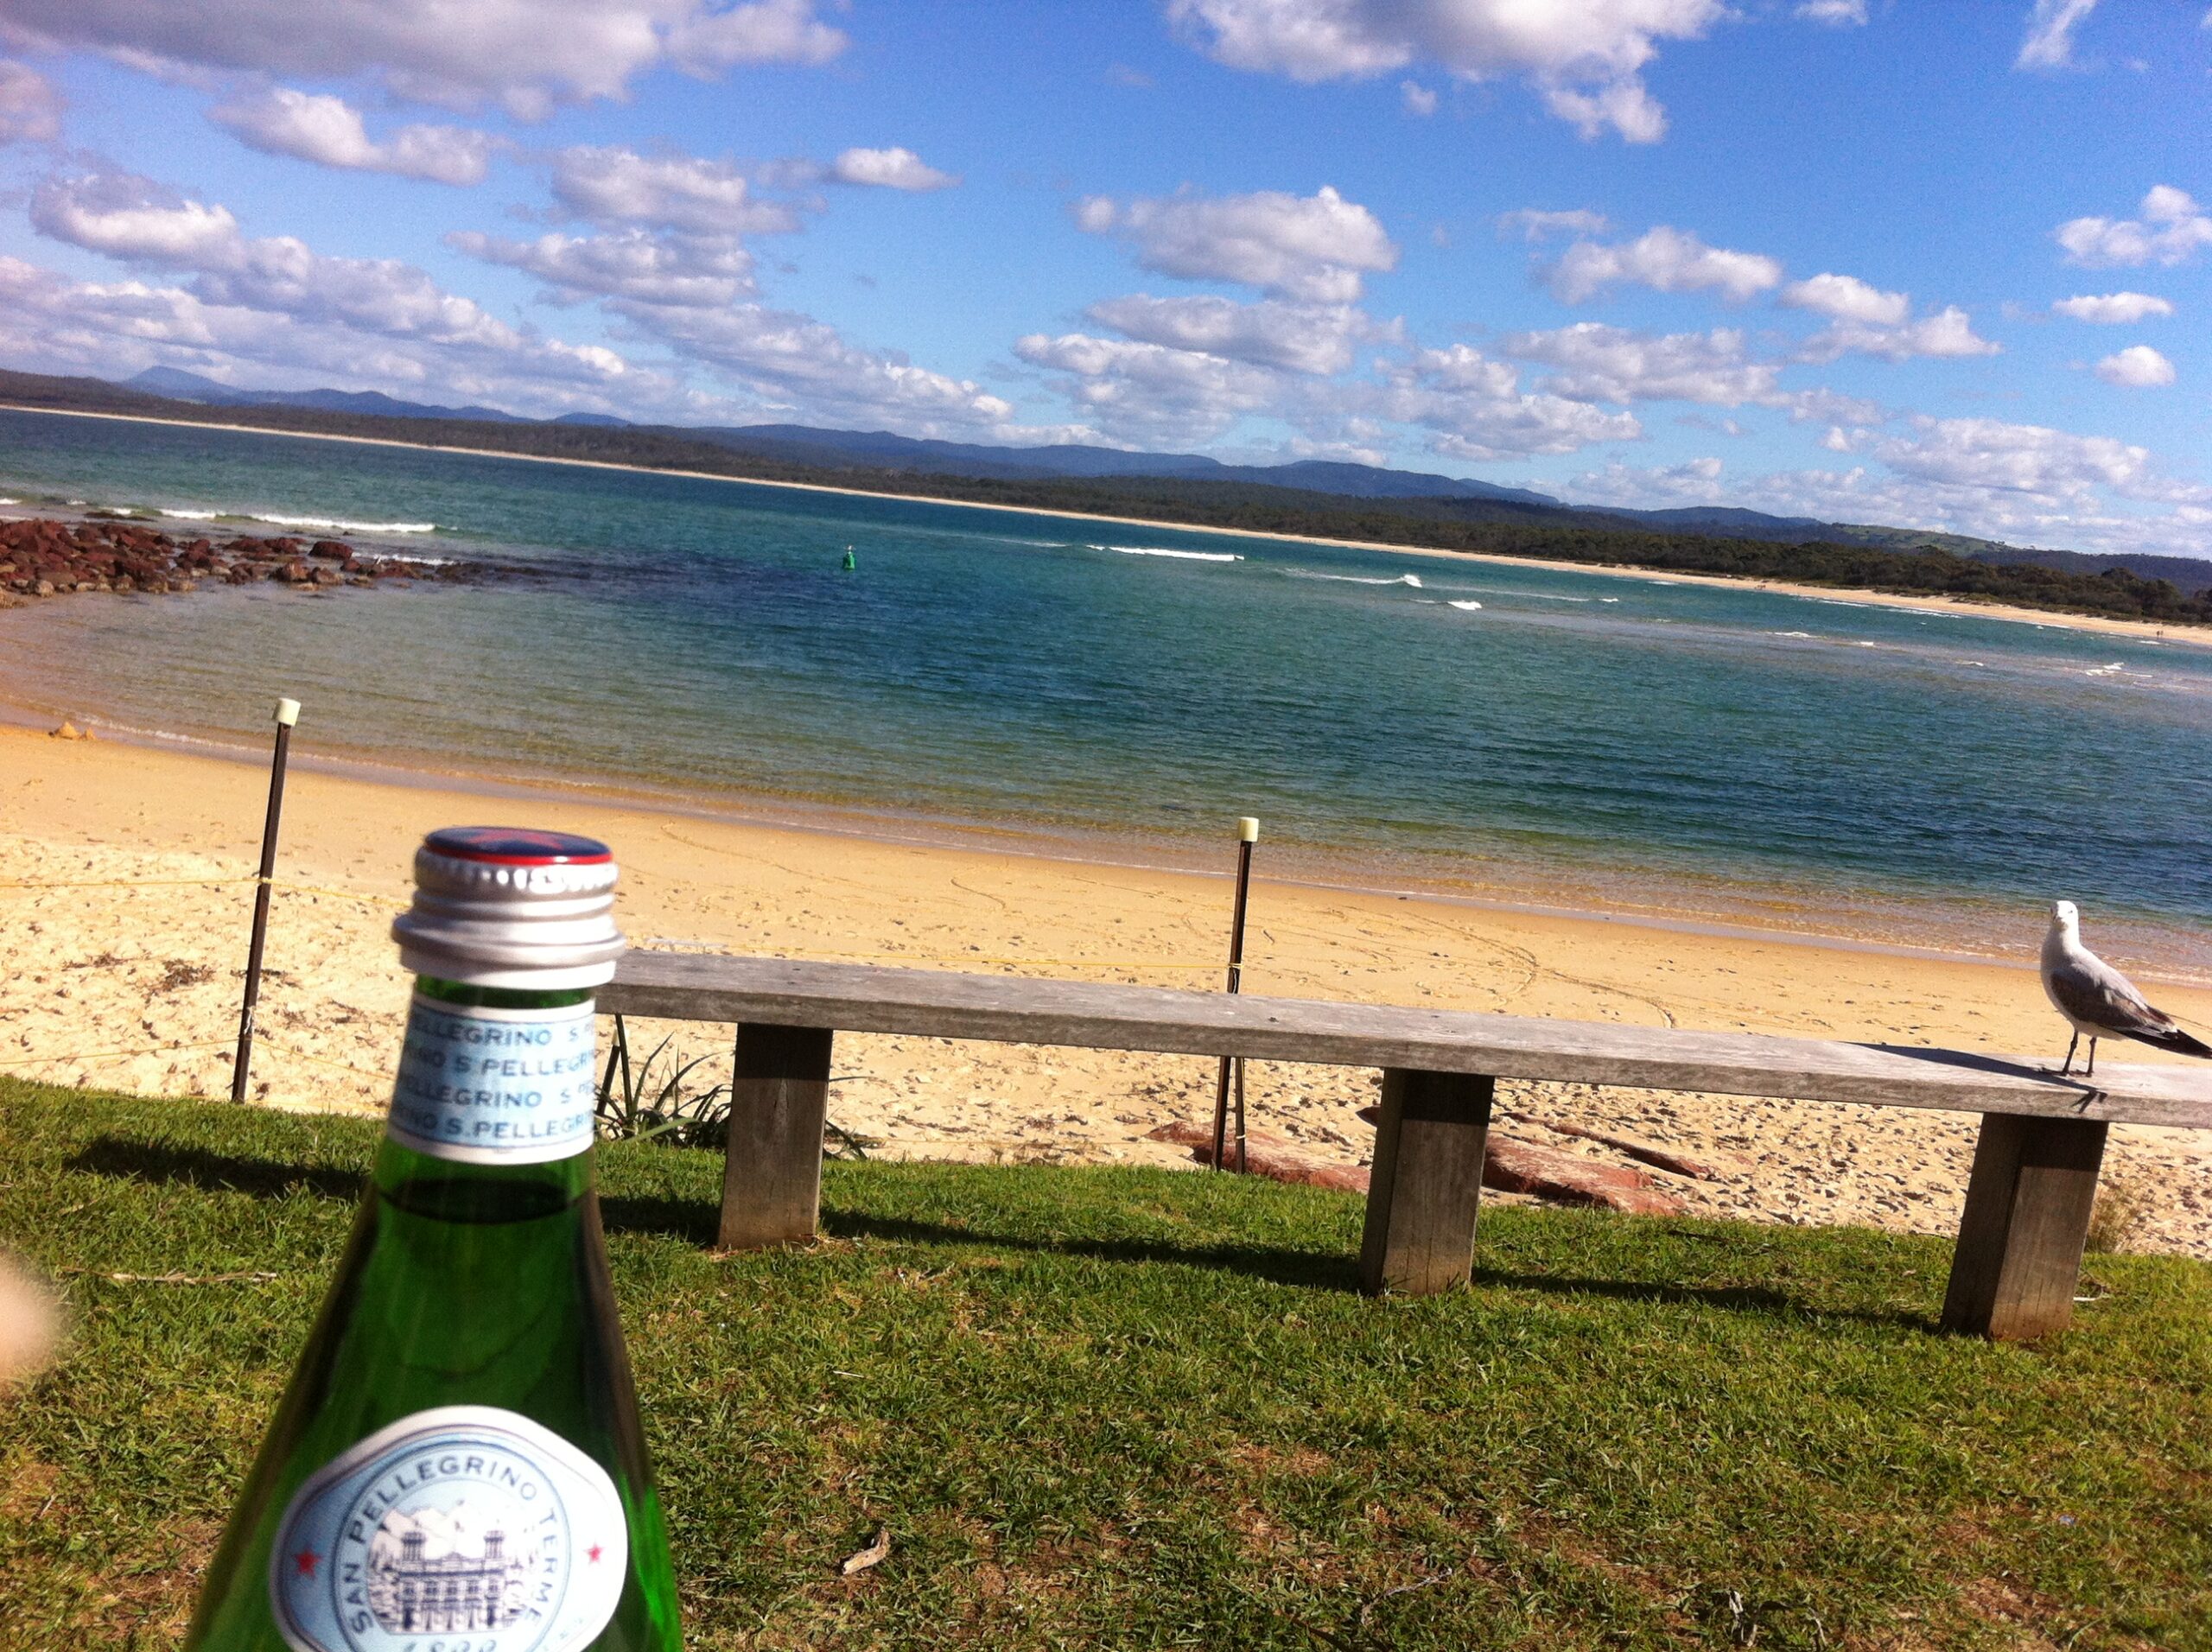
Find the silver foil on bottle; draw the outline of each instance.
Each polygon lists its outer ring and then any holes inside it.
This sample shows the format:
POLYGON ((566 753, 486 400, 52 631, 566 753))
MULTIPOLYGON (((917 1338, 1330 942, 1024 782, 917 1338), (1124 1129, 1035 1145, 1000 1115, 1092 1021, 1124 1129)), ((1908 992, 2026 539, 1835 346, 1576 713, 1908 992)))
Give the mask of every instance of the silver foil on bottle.
POLYGON ((416 891, 411 907, 392 923, 404 966, 415 974, 471 985, 522 990, 556 990, 602 984, 611 979, 624 943, 612 917, 613 890, 619 874, 614 863, 514 865, 440 854, 426 844, 415 855, 416 891))

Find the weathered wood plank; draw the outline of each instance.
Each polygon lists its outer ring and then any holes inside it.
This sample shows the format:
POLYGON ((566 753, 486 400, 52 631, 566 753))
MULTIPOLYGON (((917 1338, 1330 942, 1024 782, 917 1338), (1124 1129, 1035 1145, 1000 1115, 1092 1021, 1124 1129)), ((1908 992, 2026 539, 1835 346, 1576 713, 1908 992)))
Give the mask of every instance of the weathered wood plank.
POLYGON ((746 1022, 737 1027, 723 1192, 717 1242, 724 1249, 753 1249, 807 1242, 815 1236, 818 1220, 824 1119, 834 1032, 825 1028, 746 1022))
POLYGON ((2063 1331, 2070 1319, 2108 1126, 2102 1122, 1991 1115, 1983 1119, 1942 1317, 1945 1329, 2003 1340, 2026 1340, 2063 1331))
POLYGON ((1433 1294, 1466 1282, 1470 1274, 1495 1081, 1487 1076, 1389 1069, 1384 1075, 1360 1260, 1361 1287, 1369 1293, 1433 1294))
POLYGON ((2112 1064, 2090 1080, 2057 1077, 2050 1061, 1899 1045, 1874 1045, 1060 981, 764 959, 632 951, 598 1000, 603 1012, 679 1019, 769 1023, 852 1031, 1412 1070, 1796 1099, 2212 1128, 2212 1067, 2112 1064))

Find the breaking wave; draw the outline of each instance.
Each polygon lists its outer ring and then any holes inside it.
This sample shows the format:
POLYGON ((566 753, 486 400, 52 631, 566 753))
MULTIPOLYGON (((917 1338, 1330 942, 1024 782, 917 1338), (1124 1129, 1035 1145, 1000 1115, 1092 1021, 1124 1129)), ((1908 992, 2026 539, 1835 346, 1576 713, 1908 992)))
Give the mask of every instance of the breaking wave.
POLYGON ((1211 562, 1236 562, 1245 559, 1240 555, 1230 553, 1209 552, 1164 548, 1116 545, 1092 545, 1091 549, 1109 550, 1125 555, 1154 556, 1211 562))

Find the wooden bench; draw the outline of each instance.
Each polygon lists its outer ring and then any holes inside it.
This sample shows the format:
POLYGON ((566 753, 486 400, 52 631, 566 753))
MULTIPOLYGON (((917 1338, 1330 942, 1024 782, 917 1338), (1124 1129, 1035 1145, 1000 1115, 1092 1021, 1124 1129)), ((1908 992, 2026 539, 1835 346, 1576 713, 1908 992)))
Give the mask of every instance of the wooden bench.
POLYGON ((1497 1079, 1513 1078, 1980 1113, 1983 1119, 1942 1314, 1945 1327, 2009 1340, 2047 1335, 2069 1324, 2108 1124, 2212 1127, 2212 1074, 2199 1067, 2107 1064, 2092 1081, 2058 1077, 2046 1063, 1951 1051, 868 966, 631 951, 598 1000, 601 1013, 736 1024, 734 1074, 719 1242, 726 1249, 805 1242, 816 1233, 832 1037, 842 1031, 1381 1068, 1382 1096, 1361 1255, 1362 1287, 1370 1292, 1437 1293, 1469 1279, 1488 1122, 1497 1079))

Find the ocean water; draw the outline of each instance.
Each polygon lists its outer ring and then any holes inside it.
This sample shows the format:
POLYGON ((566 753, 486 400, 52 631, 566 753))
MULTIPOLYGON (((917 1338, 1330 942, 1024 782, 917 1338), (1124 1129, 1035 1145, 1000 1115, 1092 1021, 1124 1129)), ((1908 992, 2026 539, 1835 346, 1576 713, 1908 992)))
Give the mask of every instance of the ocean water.
POLYGON ((2212 974, 2212 650, 2020 623, 1734 589, 456 454, 41 415, 0 413, 0 492, 29 508, 71 502, 277 524, 346 523, 356 543, 403 554, 528 562, 540 579, 313 597, 263 586, 175 599, 72 599, 0 614, 0 698, 37 715, 73 715, 143 734, 258 746, 277 694, 303 700, 302 751, 399 767, 605 790, 718 809, 1176 863, 1221 861, 1236 815, 1262 816, 1268 868, 1315 878, 1567 906, 1600 906, 2018 952, 2039 935, 2044 901, 2075 898, 2111 952, 2177 971, 2212 974))

